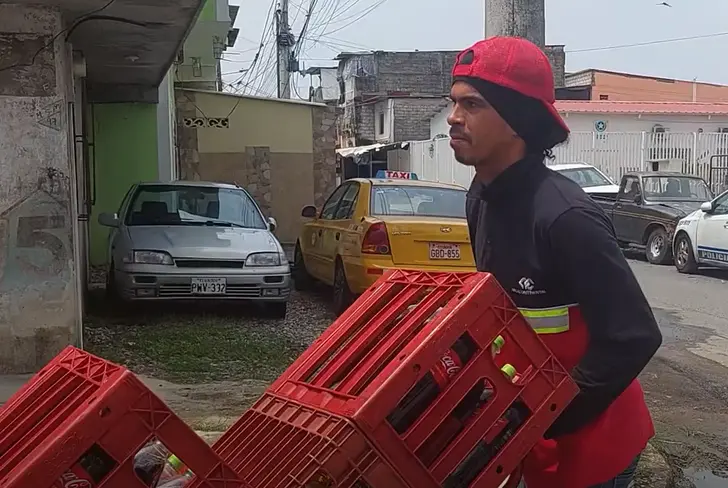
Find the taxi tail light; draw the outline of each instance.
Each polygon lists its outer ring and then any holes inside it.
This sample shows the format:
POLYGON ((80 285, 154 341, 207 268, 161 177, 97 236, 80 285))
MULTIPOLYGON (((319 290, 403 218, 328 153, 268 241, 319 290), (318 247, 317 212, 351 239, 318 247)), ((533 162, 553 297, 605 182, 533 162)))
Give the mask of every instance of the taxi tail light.
POLYGON ((361 252, 367 254, 374 254, 387 255, 391 254, 391 250, 386 225, 381 221, 370 226, 363 239, 361 252))

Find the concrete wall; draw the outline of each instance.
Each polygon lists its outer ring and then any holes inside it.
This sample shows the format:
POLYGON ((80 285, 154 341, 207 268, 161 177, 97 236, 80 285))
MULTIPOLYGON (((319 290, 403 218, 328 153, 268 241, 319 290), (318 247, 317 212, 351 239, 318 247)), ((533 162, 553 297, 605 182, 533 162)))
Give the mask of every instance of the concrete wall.
POLYGON ((0 58, 3 67, 15 63, 18 67, 0 72, 0 373, 36 371, 67 345, 81 343, 80 315, 74 257, 75 197, 75 170, 72 162, 72 130, 69 123, 69 103, 74 100, 70 47, 64 43, 62 35, 47 49, 42 49, 64 28, 59 11, 3 3, 0 7, 0 58))
POLYGON ((430 119, 448 105, 446 100, 442 98, 402 98, 393 100, 393 121, 394 125, 393 132, 393 140, 389 142, 404 141, 425 140, 430 138, 430 119))
POLYGON ((555 88, 561 88, 565 86, 565 71, 566 59, 565 46, 561 45, 555 45, 551 46, 547 46, 543 49, 549 61, 553 72, 555 88))
POLYGON ((335 108, 312 103, 234 96, 229 94, 186 90, 176 90, 181 179, 235 183, 247 189, 256 200, 266 215, 275 217, 279 225, 276 236, 284 243, 294 243, 300 229, 300 211, 303 206, 312 204, 320 206, 335 187, 335 112, 335 108))
POLYGON ((91 166, 95 165, 95 182, 91 182, 95 189, 95 204, 92 208, 92 217, 89 223, 90 245, 90 261, 92 265, 102 265, 108 262, 107 240, 109 229, 98 224, 98 215, 103 212, 116 212, 124 196, 132 184, 141 181, 153 181, 158 179, 157 104, 122 103, 120 104, 96 104, 93 108, 92 115, 94 148, 91 157, 91 166))
POLYGON ((595 124, 598 120, 607 122, 607 132, 638 132, 645 131, 650 132, 655 126, 659 124, 670 132, 698 132, 701 128, 703 132, 716 132, 721 128, 728 128, 728 116, 709 116, 657 115, 597 114, 571 113, 573 114, 562 114, 572 132, 591 132, 595 130, 595 124))

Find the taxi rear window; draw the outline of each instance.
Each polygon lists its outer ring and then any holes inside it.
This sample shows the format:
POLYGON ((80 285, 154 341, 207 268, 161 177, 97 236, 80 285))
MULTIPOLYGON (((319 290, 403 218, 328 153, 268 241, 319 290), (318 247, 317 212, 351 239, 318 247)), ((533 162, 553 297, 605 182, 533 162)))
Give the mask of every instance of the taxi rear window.
POLYGON ((374 185, 371 191, 371 205, 370 214, 377 216, 413 216, 459 218, 465 219, 466 191, 462 190, 445 188, 421 187, 414 186, 374 185))

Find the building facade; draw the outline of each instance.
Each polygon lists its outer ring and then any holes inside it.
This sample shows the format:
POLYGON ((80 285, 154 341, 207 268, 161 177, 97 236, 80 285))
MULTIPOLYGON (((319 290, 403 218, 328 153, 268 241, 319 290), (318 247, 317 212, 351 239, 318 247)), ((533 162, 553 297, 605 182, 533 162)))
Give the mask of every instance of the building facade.
POLYGON ((314 205, 321 208, 336 186, 336 107, 302 101, 264 98, 227 93, 186 89, 177 89, 180 161, 180 178, 187 180, 205 180, 231 183, 246 188, 260 206, 265 215, 274 217, 277 221, 276 237, 284 244, 294 244, 299 234, 301 222, 300 212, 305 205, 314 205), (287 130, 280 130, 282 120, 286 120, 287 130))
POLYGON ((240 6, 229 5, 228 0, 206 0, 203 8, 177 56, 174 83, 181 87, 220 91, 222 90, 222 81, 221 60, 225 50, 235 44, 240 29, 233 28, 240 6))
POLYGON ((589 99, 599 101, 644 101, 667 102, 728 102, 728 86, 698 82, 646 76, 602 70, 590 69, 566 75, 564 86, 575 91, 581 90, 589 92, 589 99))
POLYGON ((164 6, 152 0, 108 3, 89 10, 88 3, 78 0, 39 0, 31 5, 26 2, 0 3, 0 184, 0 373, 36 371, 68 344, 83 345, 82 321, 89 249, 89 221, 102 197, 104 172, 122 174, 135 164, 137 147, 144 147, 155 170, 160 165, 160 154, 172 155, 170 114, 160 108, 172 93, 167 72, 190 27, 202 7, 202 0, 183 0, 164 6), (147 120, 151 136, 133 131, 140 117, 147 120))
POLYGON ((658 102, 563 101, 558 101, 556 106, 572 132, 591 132, 602 133, 625 132, 650 132, 654 133, 667 132, 728 133, 728 103, 658 102))
MULTIPOLYGON (((685 132, 728 133, 728 103, 709 103, 637 102, 582 101, 572 100, 556 100, 556 106, 572 132, 629 132, 636 133, 644 131, 649 132, 685 132)), ((429 139, 433 139, 447 136, 449 131, 447 120, 452 105, 448 105, 431 118, 429 139)))
POLYGON ((159 87, 157 103, 121 103, 100 105, 92 110, 89 117, 93 129, 90 133, 91 145, 96 149, 90 153, 90 165, 94 170, 91 186, 93 196, 89 222, 88 262, 90 266, 104 268, 109 264, 108 229, 97 222, 96 216, 104 212, 114 213, 131 185, 140 181, 169 181, 181 177, 178 167, 177 130, 175 87, 194 87, 221 91, 220 58, 225 49, 234 45, 238 30, 232 27, 239 7, 229 6, 227 0, 205 0, 197 19, 159 87))
MULTIPOLYGON (((343 53, 338 56, 339 64, 338 72, 341 95, 340 101, 343 111, 338 123, 339 145, 343 148, 374 144, 426 139, 430 138, 430 120, 448 104, 444 99, 449 93, 452 82, 451 71, 458 51, 431 51, 393 52, 377 51, 373 52, 343 53)), ((547 46, 545 51, 553 66, 555 81, 559 87, 563 85, 565 56, 563 46, 547 46)))

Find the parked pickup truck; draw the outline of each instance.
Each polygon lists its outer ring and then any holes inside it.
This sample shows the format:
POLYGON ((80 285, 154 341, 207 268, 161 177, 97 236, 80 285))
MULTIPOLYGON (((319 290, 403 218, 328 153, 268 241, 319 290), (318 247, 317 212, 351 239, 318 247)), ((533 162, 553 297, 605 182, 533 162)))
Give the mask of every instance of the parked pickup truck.
POLYGON ((592 196, 605 210, 612 220, 618 239, 623 247, 644 249, 649 262, 655 264, 666 264, 672 261, 672 239, 679 220, 699 208, 705 202, 713 199, 713 195, 703 178, 672 172, 640 172, 625 174, 622 178, 619 190, 614 199, 600 194, 592 196))

